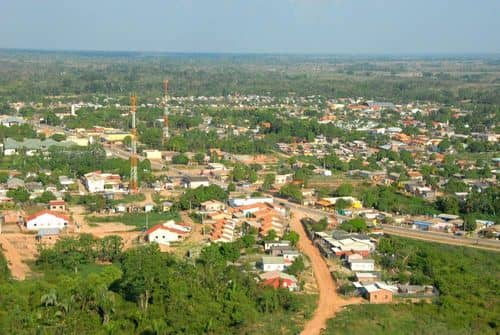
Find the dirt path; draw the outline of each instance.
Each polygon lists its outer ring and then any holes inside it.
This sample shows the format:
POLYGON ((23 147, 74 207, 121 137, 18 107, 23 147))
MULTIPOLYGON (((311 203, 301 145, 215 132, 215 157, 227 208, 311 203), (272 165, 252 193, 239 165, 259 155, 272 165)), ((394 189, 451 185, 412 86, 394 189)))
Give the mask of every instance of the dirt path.
POLYGON ((291 228, 300 235, 298 246, 301 251, 309 257, 318 286, 319 290, 319 299, 317 308, 312 319, 306 323, 305 327, 301 334, 304 335, 316 335, 320 334, 321 330, 326 328, 326 321, 331 318, 344 306, 352 304, 360 303, 362 299, 342 299, 338 294, 336 290, 336 285, 331 275, 327 265, 319 251, 308 238, 299 220, 306 215, 298 211, 292 211, 291 228))
MULTIPOLYGON (((8 266, 13 278, 19 280, 24 280, 30 274, 31 270, 25 261, 33 261, 37 258, 38 251, 37 247, 38 243, 33 234, 17 233, 5 233, 0 235, 0 246, 8 262, 8 266)), ((81 206, 74 206, 70 213, 73 219, 68 230, 64 235, 69 236, 74 236, 83 233, 89 233, 98 238, 102 238, 111 235, 117 235, 122 237, 125 250, 136 245, 138 240, 141 235, 140 231, 135 230, 135 227, 126 225, 118 222, 109 222, 91 226, 86 222, 85 213, 85 209, 81 206)), ((51 239, 44 239, 43 244, 50 245, 56 242, 57 238, 51 239)), ((146 201, 152 201, 151 194, 146 197, 146 201)))
MULTIPOLYGON (((86 213, 84 207, 80 206, 74 206, 71 213, 76 224, 78 223, 79 228, 74 230, 77 234, 88 233, 98 238, 102 238, 106 236, 115 235, 122 237, 124 245, 124 249, 127 249, 133 246, 135 241, 141 236, 141 232, 136 230, 134 226, 130 226, 119 222, 109 222, 93 225, 92 226, 87 223, 85 217, 86 213)), ((148 198, 151 199, 151 194, 148 198)))
POLYGON ((30 274, 30 269, 28 265, 23 261, 23 256, 19 252, 19 248, 12 244, 10 240, 4 235, 0 235, 0 244, 5 256, 8 261, 8 266, 10 270, 11 274, 14 279, 20 280, 24 280, 29 272, 30 274))

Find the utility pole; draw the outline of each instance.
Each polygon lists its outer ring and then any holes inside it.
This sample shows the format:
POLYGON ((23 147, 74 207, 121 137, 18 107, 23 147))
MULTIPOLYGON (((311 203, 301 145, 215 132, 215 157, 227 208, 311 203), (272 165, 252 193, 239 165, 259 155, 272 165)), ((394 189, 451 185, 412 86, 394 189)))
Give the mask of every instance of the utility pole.
POLYGON ((131 99, 131 107, 132 127, 131 131, 132 147, 131 155, 130 159, 131 165, 129 187, 129 191, 132 193, 138 193, 138 178, 137 165, 138 161, 137 154, 137 141, 136 118, 136 96, 132 94, 131 99))
POLYGON ((204 217, 204 213, 201 213, 201 220, 202 226, 203 236, 203 240, 205 240, 205 232, 204 217))

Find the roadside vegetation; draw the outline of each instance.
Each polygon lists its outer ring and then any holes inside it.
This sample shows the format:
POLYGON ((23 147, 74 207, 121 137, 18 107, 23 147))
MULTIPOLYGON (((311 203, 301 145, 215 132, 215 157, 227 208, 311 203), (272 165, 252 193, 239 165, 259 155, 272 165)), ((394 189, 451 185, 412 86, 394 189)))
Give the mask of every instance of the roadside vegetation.
POLYGON ((403 300, 396 304, 386 305, 371 305, 367 304, 348 307, 329 322, 327 334, 337 335, 350 334, 498 334, 500 327, 500 276, 500 257, 498 253, 413 240, 390 236, 381 239, 378 248, 380 254, 378 261, 386 271, 398 280, 404 279, 412 284, 432 284, 439 290, 439 295, 430 303, 408 303, 403 300), (409 278, 406 273, 411 273, 409 278))

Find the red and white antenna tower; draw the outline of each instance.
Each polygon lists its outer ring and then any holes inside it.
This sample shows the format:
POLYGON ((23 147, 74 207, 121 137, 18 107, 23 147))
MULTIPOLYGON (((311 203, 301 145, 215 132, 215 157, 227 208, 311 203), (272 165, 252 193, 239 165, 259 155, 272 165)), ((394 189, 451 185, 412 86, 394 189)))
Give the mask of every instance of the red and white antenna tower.
POLYGON ((130 174, 130 178, 129 189, 131 193, 138 193, 138 172, 137 165, 138 161, 137 154, 137 141, 136 118, 136 96, 132 94, 131 99, 131 114, 132 120, 131 135, 132 149, 130 159, 131 167, 130 174))
POLYGON ((162 141, 164 145, 167 143, 169 136, 169 122, 168 118, 169 114, 168 107, 168 86, 169 82, 166 78, 164 81, 164 92, 163 103, 164 107, 163 122, 163 132, 162 141))

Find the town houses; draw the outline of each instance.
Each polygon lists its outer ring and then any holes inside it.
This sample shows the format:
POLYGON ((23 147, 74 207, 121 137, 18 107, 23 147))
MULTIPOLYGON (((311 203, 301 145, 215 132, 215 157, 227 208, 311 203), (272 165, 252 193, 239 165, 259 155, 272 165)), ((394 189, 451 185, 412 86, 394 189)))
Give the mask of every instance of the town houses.
POLYGON ((94 172, 90 172, 84 175, 83 179, 85 186, 89 193, 98 193, 102 192, 115 193, 123 191, 123 187, 120 175, 116 174, 107 173, 103 173, 100 171, 96 171, 94 172))

